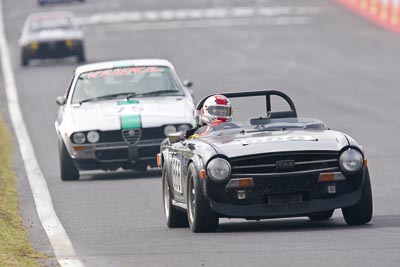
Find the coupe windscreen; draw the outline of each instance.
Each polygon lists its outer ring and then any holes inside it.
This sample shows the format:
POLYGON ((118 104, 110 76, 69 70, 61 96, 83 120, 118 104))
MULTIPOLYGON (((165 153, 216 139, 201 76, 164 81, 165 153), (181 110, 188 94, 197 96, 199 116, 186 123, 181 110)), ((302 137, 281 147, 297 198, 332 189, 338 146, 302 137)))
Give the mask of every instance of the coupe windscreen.
POLYGON ((75 89, 73 94, 72 103, 77 103, 112 98, 135 97, 168 96, 181 96, 185 95, 178 85, 169 68, 165 67, 146 66, 144 67, 126 67, 98 70, 81 74, 78 78, 75 89))
POLYGON ((30 24, 29 25, 29 31, 32 32, 36 32, 48 30, 53 30, 57 29, 66 30, 75 28, 69 17, 51 17, 47 18, 39 18, 32 20, 30 24))

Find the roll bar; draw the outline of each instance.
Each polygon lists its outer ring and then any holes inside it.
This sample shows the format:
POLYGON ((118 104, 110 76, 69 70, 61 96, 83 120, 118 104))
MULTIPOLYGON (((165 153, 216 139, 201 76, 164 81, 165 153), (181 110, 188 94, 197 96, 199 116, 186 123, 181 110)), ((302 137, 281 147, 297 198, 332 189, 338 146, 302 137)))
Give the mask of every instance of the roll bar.
MULTIPOLYGON (((229 98, 249 97, 256 96, 265 96, 266 100, 266 118, 281 118, 292 117, 297 118, 297 112, 294 103, 290 97, 286 94, 278 90, 262 90, 260 91, 239 92, 223 93, 219 93, 229 98), (291 110, 285 111, 281 111, 273 112, 271 105, 271 96, 278 96, 284 99, 288 104, 291 110)), ((215 94, 210 95, 206 96, 199 101, 196 107, 196 116, 198 121, 198 114, 207 98, 215 94)))

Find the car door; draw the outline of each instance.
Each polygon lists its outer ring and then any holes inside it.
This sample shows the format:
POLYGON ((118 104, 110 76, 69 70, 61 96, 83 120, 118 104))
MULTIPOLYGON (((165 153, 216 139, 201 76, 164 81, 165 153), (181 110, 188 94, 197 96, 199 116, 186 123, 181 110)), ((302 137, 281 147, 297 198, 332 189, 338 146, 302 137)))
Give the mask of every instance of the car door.
POLYGON ((185 188, 186 183, 185 180, 186 179, 185 175, 187 172, 185 168, 187 168, 188 157, 188 153, 189 149, 187 147, 186 143, 175 143, 173 149, 169 151, 170 155, 170 165, 169 163, 171 174, 171 179, 174 197, 175 200, 185 204, 185 197, 184 199, 186 189, 185 188))

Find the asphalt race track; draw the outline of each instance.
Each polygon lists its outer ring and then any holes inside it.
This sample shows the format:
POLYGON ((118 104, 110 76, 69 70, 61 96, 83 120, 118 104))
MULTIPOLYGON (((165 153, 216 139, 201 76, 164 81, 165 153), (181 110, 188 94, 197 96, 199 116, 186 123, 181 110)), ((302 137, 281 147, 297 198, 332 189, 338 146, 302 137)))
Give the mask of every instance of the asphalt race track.
MULTIPOLYGON (((27 1, 3 0, 6 33, 24 119, 41 169, 47 182, 56 212, 74 246, 78 258, 87 266, 352 266, 400 266, 400 186, 398 164, 400 157, 400 86, 400 35, 385 30, 357 16, 333 1, 309 0, 149 0, 143 1, 121 0, 92 0, 40 7, 35 0, 27 1), (35 61, 28 67, 20 67, 20 52, 17 43, 23 23, 28 14, 47 10, 70 10, 79 18, 86 35, 86 54, 89 62, 131 58, 167 58, 173 62, 181 78, 193 80, 196 100, 210 93, 276 88, 283 90, 294 99, 300 117, 317 117, 326 122, 330 128, 346 132, 363 145, 369 163, 374 201, 374 216, 371 223, 363 226, 350 227, 345 224, 340 210, 336 210, 332 219, 324 222, 313 222, 305 218, 252 221, 223 219, 217 233, 194 234, 188 229, 168 229, 163 219, 160 172, 157 168, 144 172, 130 172, 111 174, 85 174, 79 182, 62 182, 59 173, 57 139, 54 128, 57 107, 54 99, 65 92, 73 69, 77 66, 74 59, 35 61)), ((41 251, 52 253, 52 249, 37 217, 30 189, 18 150, 16 145, 15 166, 19 178, 19 191, 22 212, 33 243, 41 251)), ((254 103, 234 110, 234 116, 241 117, 252 112, 254 103)))

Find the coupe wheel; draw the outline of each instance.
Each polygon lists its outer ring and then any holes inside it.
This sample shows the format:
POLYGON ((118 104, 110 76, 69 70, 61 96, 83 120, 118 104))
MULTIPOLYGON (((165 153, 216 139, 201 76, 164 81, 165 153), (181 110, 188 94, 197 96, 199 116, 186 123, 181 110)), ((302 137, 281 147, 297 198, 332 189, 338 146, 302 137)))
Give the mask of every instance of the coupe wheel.
POLYGON ((330 210, 328 211, 322 212, 314 214, 308 216, 310 220, 316 221, 323 220, 327 220, 331 218, 334 212, 334 210, 330 210))
POLYGON ((59 155, 60 159, 60 163, 61 179, 64 181, 68 181, 79 180, 80 174, 79 176, 79 171, 75 165, 67 150, 63 141, 60 141, 60 150, 59 155))
POLYGON ((353 206, 345 208, 342 208, 342 212, 345 220, 348 225, 355 225, 366 224, 371 220, 373 211, 372 193, 370 179, 368 169, 366 169, 365 178, 364 183, 362 187, 361 197, 358 203, 353 206))
POLYGON ((22 50, 21 57, 21 62, 22 66, 28 66, 29 62, 29 60, 30 60, 28 55, 27 54, 24 50, 22 50))
POLYGON ((211 208, 208 200, 203 196, 198 178, 197 171, 195 166, 192 162, 189 166, 187 184, 187 190, 186 194, 188 219, 190 227, 193 232, 214 232, 218 229, 219 218, 215 212, 211 208))
POLYGON ((188 227, 188 220, 186 214, 183 212, 178 211, 172 204, 170 191, 169 188, 167 172, 165 165, 164 164, 162 171, 162 178, 163 204, 165 217, 167 225, 170 228, 175 228, 188 227))
POLYGON ((78 63, 82 63, 86 61, 84 50, 82 47, 77 54, 77 61, 78 63))

